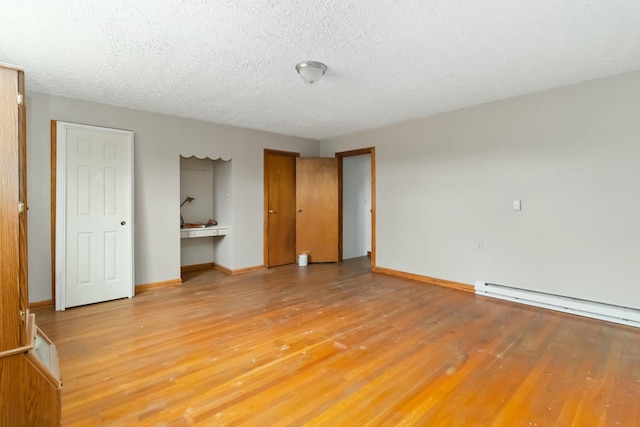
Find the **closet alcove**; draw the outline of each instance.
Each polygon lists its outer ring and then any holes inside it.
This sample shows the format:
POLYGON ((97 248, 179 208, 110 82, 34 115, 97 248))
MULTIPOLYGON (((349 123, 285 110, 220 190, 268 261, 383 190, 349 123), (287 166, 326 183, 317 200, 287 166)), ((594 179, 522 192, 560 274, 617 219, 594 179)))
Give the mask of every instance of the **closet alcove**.
POLYGON ((220 158, 212 159, 208 157, 200 158, 196 156, 180 156, 180 214, 181 270, 186 271, 210 268, 216 266, 225 271, 231 264, 231 250, 232 210, 231 206, 232 198, 231 173, 232 161, 220 158))

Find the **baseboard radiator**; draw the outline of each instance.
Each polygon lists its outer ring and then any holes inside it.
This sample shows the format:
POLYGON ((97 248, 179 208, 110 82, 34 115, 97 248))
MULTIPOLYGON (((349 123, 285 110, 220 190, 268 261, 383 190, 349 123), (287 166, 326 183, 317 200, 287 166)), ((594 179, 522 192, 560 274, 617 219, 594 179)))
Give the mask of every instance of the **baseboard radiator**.
POLYGON ((640 328, 640 310, 619 306, 539 292, 515 288, 507 286, 476 281, 474 285, 476 294, 543 308, 564 312, 640 328))

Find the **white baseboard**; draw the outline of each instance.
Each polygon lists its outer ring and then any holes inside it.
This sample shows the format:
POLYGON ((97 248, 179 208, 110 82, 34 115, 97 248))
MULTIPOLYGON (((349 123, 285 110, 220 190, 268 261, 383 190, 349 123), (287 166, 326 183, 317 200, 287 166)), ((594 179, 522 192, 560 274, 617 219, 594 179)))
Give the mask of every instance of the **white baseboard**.
POLYGON ((480 281, 476 281, 474 285, 476 294, 524 304, 583 316, 640 328, 640 310, 619 306, 543 293, 488 283, 480 281))

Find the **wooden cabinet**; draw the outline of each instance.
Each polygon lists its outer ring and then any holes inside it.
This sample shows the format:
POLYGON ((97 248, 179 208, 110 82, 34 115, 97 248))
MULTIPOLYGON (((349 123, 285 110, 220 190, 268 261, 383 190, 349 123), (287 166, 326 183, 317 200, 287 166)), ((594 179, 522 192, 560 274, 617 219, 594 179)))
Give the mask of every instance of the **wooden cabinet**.
POLYGON ((60 384, 56 347, 36 326, 34 317, 28 311, 26 180, 26 109, 24 103, 24 74, 21 70, 0 64, 0 228, 1 232, 0 249, 0 426, 60 426, 60 384))

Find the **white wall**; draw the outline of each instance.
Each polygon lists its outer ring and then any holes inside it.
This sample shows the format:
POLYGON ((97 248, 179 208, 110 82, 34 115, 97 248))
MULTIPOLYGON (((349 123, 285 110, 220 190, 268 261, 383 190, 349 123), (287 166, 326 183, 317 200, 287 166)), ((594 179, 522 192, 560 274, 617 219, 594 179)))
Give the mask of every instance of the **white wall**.
POLYGON ((371 248, 371 154, 343 157, 343 260, 366 255, 371 248))
POLYGON ((210 159, 200 159, 195 157, 185 158, 180 156, 180 194, 179 198, 181 203, 189 196, 195 199, 190 203, 184 203, 180 210, 182 216, 186 223, 192 223, 201 222, 206 223, 209 218, 213 218, 214 202, 214 161, 210 159))
POLYGON ((640 71, 621 75, 381 128, 321 142, 321 155, 370 146, 376 146, 377 222, 377 266, 471 284, 478 280, 631 307, 640 307, 640 71), (522 200, 522 212, 513 212, 512 200, 522 200), (478 241, 483 241, 484 251, 477 251, 478 241))
POLYGON ((307 156, 319 155, 318 141, 245 129, 60 97, 36 92, 27 92, 27 154, 29 214, 29 298, 31 302, 51 299, 50 206, 50 119, 132 130, 135 134, 134 153, 135 159, 135 237, 136 285, 178 279, 180 275, 179 211, 180 197, 180 155, 229 159, 233 159, 231 208, 233 228, 232 235, 223 238, 232 241, 231 255, 226 266, 233 269, 263 265, 263 149, 268 148, 300 152, 307 156))
POLYGON ((232 161, 216 160, 215 163, 213 179, 214 183, 214 209, 212 218, 218 221, 219 225, 227 225, 229 228, 227 236, 213 238, 215 257, 215 263, 226 268, 233 263, 233 238, 228 236, 232 236, 234 231, 233 222, 233 197, 232 190, 233 186, 232 161))

